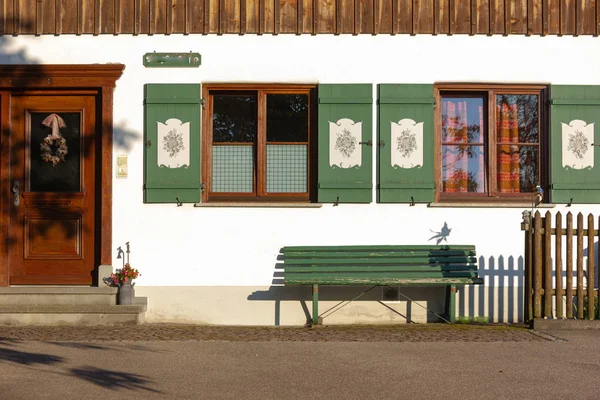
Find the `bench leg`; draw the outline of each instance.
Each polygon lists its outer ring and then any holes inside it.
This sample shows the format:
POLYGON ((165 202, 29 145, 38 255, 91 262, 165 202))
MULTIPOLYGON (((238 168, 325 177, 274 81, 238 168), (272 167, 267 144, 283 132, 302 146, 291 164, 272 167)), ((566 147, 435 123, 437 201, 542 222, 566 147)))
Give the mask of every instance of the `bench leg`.
POLYGON ((446 298, 445 311, 446 317, 450 323, 455 323, 456 319, 455 314, 456 316, 456 297, 455 299, 456 291, 456 285, 448 285, 446 288, 446 298))
POLYGON ((319 321, 318 306, 318 284, 313 284, 313 293, 312 304, 313 308, 312 313, 312 321, 313 325, 318 325, 319 321))

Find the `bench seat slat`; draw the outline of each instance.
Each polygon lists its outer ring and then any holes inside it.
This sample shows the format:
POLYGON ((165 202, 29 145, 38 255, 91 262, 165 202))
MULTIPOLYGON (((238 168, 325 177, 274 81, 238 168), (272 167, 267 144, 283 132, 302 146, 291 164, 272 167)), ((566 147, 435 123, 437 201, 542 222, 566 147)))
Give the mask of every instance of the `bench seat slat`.
POLYGON ((475 245, 454 245, 450 246, 442 245, 359 245, 355 246, 351 245, 346 246, 285 246, 282 250, 286 252, 303 251, 316 251, 337 252, 360 251, 382 251, 386 252, 393 251, 399 251, 403 252, 410 251, 442 251, 465 250, 475 251, 475 245))
POLYGON ((473 271, 456 271, 444 272, 446 271, 428 273, 420 272, 375 272, 365 271, 363 272, 334 272, 312 273, 300 273, 292 272, 284 274, 284 281, 295 281, 299 279, 312 279, 316 280, 321 279, 328 279, 335 278, 351 280, 355 278, 378 278, 382 279, 393 278, 442 278, 459 277, 472 278, 477 277, 477 273, 473 271))
POLYGON ((451 257, 471 257, 476 256, 476 252, 471 250, 449 251, 364 251, 353 251, 339 252, 317 251, 292 251, 284 250, 283 253, 286 259, 298 259, 319 258, 323 257, 332 258, 344 258, 353 257, 362 258, 366 257, 387 258, 403 258, 426 257, 436 258, 451 257))
POLYGON ((358 276, 351 279, 344 277, 335 276, 325 277, 316 277, 308 275, 304 278, 300 277, 296 279, 285 280, 285 284, 298 285, 309 285, 313 284, 332 285, 413 285, 417 286, 436 285, 465 284, 479 284, 483 283, 483 278, 456 277, 434 278, 426 278, 422 277, 412 278, 400 277, 358 276))
POLYGON ((421 265, 458 264, 476 263, 477 261, 476 257, 433 257, 429 258, 425 257, 385 258, 379 258, 375 257, 367 258, 356 258, 352 257, 342 258, 330 258, 325 258, 293 259, 289 260, 289 265, 336 265, 340 264, 351 265, 388 264, 386 265, 421 265))
POLYGON ((444 265, 409 265, 405 266, 389 265, 362 265, 358 266, 354 265, 297 265, 293 264, 289 265, 286 264, 285 273, 316 273, 331 272, 335 273, 350 272, 418 272, 423 273, 445 271, 470 271, 477 272, 478 268, 476 264, 444 265))

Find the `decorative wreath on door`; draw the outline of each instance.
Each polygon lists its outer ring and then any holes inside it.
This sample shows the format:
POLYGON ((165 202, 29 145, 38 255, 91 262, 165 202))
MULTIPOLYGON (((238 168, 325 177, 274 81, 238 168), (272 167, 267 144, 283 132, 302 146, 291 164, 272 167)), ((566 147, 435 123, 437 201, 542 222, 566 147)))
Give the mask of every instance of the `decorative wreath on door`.
POLYGON ((66 156, 68 153, 68 149, 66 140, 60 133, 60 128, 66 127, 64 120, 59 116, 56 113, 51 114, 42 121, 42 124, 52 129, 52 133, 45 137, 40 144, 41 153, 41 157, 44 162, 51 163, 54 167, 61 162, 65 162, 66 156))

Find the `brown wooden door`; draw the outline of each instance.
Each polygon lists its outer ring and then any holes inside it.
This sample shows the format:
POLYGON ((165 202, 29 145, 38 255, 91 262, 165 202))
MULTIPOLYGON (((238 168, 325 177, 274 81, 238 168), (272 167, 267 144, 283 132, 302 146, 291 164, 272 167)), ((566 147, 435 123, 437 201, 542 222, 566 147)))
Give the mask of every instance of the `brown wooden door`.
POLYGON ((95 260, 94 250, 95 226, 95 148, 96 134, 95 97, 90 95, 71 95, 13 95, 11 99, 10 162, 10 192, 9 243, 10 284, 91 284, 95 260), (61 122, 65 124, 53 135, 52 124, 61 122), (66 155, 60 155, 66 149, 66 155))

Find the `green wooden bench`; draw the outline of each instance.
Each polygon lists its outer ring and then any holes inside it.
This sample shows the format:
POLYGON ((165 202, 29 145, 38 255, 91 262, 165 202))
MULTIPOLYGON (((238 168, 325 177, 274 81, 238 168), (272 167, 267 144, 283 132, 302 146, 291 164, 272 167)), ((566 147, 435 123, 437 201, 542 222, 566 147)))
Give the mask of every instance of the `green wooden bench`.
POLYGON ((448 321, 455 322, 455 301, 456 285, 469 284, 483 284, 483 279, 478 277, 475 246, 467 245, 405 245, 399 246, 384 245, 380 246, 295 246, 282 248, 285 285, 313 285, 313 311, 312 320, 313 324, 319 324, 318 301, 318 285, 405 286, 446 286, 446 300, 445 311, 448 321))

